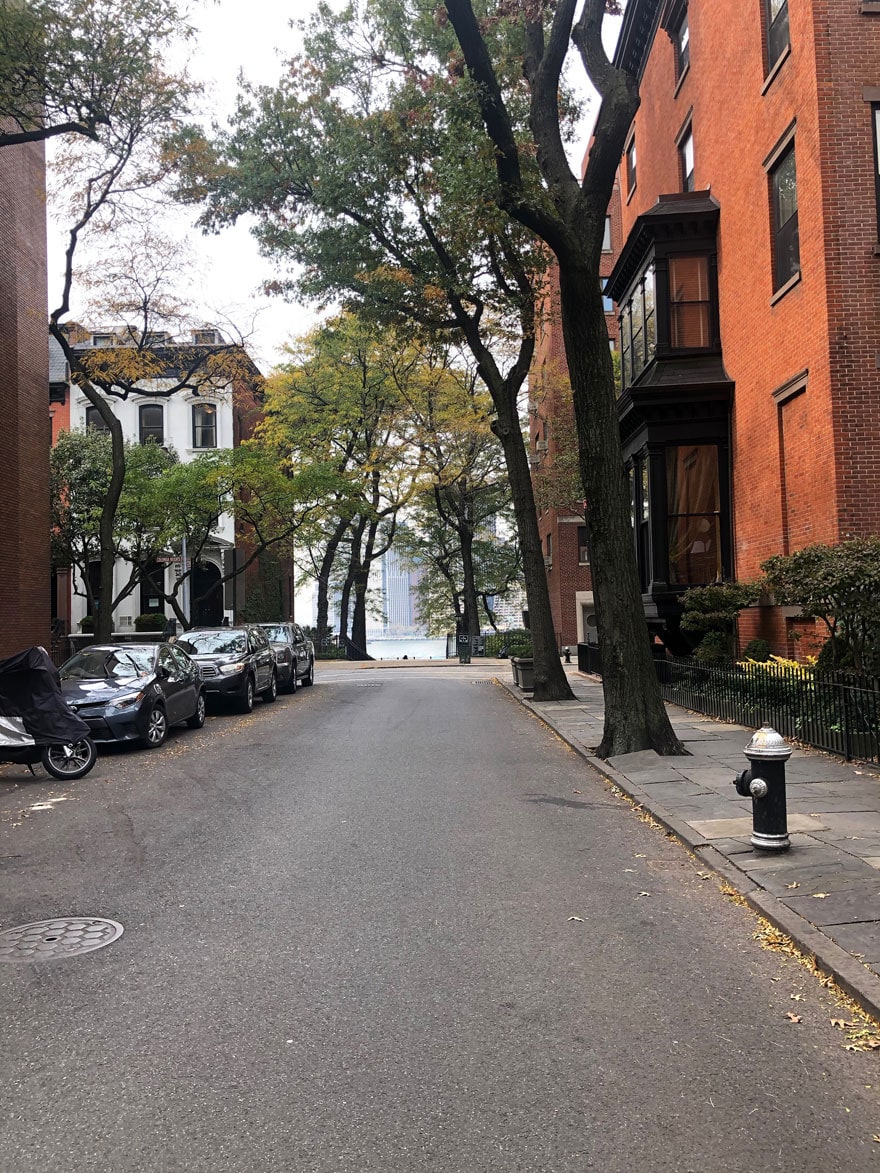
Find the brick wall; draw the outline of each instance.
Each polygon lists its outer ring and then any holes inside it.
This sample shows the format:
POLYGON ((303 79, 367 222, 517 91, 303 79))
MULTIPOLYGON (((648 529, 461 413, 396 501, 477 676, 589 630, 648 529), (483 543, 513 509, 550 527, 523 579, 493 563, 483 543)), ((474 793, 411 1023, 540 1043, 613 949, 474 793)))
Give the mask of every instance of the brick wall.
POLYGON ((3 502, 4 520, 0 554, 0 656, 7 656, 35 643, 49 646, 50 604, 48 467, 49 449, 46 242, 44 157, 41 145, 0 149, 0 498, 3 502))
MULTIPOLYGON (((791 51, 771 77, 765 76, 762 4, 737 0, 689 0, 690 67, 677 89, 673 44, 663 29, 658 30, 641 86, 642 103, 635 120, 638 185, 629 193, 622 165, 623 237, 661 195, 681 190, 676 138, 689 119, 693 129, 696 190, 709 189, 721 208, 718 242, 719 311, 724 364, 735 385, 732 430, 734 572, 740 580, 758 577, 763 559, 817 542, 835 542, 852 533, 876 533, 880 528, 880 273, 871 108, 864 95, 880 85, 880 16, 860 15, 858 0, 789 0, 791 51), (774 295, 768 158, 793 126, 797 172, 801 279, 782 295, 774 295)), ((787 650, 786 617, 764 608, 743 617, 743 635, 767 635, 780 652, 787 650)))

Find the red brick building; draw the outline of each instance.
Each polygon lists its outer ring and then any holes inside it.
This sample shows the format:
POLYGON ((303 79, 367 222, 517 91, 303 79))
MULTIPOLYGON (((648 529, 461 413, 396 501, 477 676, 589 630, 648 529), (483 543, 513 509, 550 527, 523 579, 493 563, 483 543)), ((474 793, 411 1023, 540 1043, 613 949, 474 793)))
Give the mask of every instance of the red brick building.
MULTIPOLYGON (((559 646, 573 646, 580 642, 596 642, 597 635, 581 487, 577 464, 577 449, 561 322, 558 282, 551 268, 544 302, 540 335, 529 383, 529 407, 530 459, 539 511, 538 521, 546 568, 552 613, 559 646)), ((621 245, 621 214, 619 192, 616 187, 607 220, 600 274, 607 279, 621 245)), ((607 297, 605 305, 610 348, 617 349, 618 325, 613 302, 607 297)))
POLYGON ((50 431, 46 408, 48 383, 45 182, 44 152, 41 144, 7 147, 0 150, 0 499, 3 503, 3 534, 0 543, 0 657, 5 657, 33 644, 50 645, 49 555, 49 459, 50 431))
MULTIPOLYGON (((629 0, 615 62, 640 76, 641 104, 627 141, 619 175, 623 242, 607 287, 620 310, 622 375, 619 417, 632 490, 643 598, 649 623, 673 651, 684 650, 677 628, 681 593, 690 586, 726 579, 754 580, 767 556, 880 530, 880 2, 864 0, 629 0)), ((739 639, 764 635, 777 652, 791 652, 790 617, 768 599, 742 616, 739 639)))

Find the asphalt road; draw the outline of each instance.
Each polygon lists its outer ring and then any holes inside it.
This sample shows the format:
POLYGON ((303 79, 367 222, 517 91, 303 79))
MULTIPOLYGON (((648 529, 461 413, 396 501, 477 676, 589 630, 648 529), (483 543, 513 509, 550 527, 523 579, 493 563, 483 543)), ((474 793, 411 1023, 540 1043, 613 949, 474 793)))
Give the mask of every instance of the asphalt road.
POLYGON ((1 928, 56 916, 108 916, 126 927, 119 941, 88 955, 44 964, 0 964, 0 1166, 7 1173, 81 1170, 508 1173, 800 1170, 833 1167, 846 1173, 880 1168, 879 1057, 848 1052, 830 1019, 842 1013, 806 969, 757 945, 753 914, 727 899, 677 844, 645 822, 517 702, 472 669, 324 670, 315 686, 244 716, 214 716, 201 732, 178 730, 160 751, 108 751, 90 777, 71 784, 26 781, 20 771, 0 770, 1 928))

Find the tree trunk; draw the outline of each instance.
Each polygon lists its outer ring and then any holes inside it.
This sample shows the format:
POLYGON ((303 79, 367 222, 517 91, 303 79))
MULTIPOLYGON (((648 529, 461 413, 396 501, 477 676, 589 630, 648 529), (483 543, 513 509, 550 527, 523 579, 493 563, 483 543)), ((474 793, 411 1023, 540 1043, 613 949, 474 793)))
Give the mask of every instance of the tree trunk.
POLYGON ((318 647, 323 647, 323 641, 330 636, 328 617, 329 613, 329 588, 330 578, 340 542, 348 526, 348 520, 339 523, 328 541, 320 566, 318 578, 316 626, 316 638, 318 647))
POLYGON ((492 427, 501 440, 507 467, 518 534, 521 547, 534 661, 534 697, 537 701, 575 699, 567 680, 557 646, 538 526, 536 506, 524 440, 516 410, 515 396, 493 394, 493 401, 498 411, 498 419, 492 427))
POLYGON ((113 629, 113 583, 116 558, 115 527, 116 512, 123 488, 126 469, 124 439, 121 425, 102 396, 89 394, 87 389, 83 388, 88 398, 98 409, 110 432, 112 447, 112 473, 106 496, 103 502, 99 526, 100 550, 100 581, 99 596, 100 602, 95 615, 94 632, 96 642, 104 643, 110 640, 113 629))
POLYGON ((472 645, 475 638, 479 636, 480 629, 479 614, 479 606, 475 580, 475 571, 473 557, 473 530, 471 525, 466 522, 459 528, 459 534, 463 571, 464 625, 472 645))
POLYGON ((652 748, 662 754, 686 753, 674 733, 661 698, 650 648, 640 589, 632 529, 630 496, 622 458, 613 371, 600 293, 592 266, 559 258, 559 272, 563 331, 576 417, 581 473, 585 489, 593 587, 601 647, 605 724, 598 756, 607 757, 652 748))

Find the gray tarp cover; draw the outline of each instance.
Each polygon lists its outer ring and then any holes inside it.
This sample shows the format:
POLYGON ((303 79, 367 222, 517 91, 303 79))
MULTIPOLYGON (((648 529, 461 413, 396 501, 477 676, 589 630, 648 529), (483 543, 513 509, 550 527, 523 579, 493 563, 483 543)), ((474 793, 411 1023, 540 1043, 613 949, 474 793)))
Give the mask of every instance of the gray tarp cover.
POLYGON ((89 735, 89 727, 70 710, 62 694, 58 671, 43 648, 33 647, 0 662, 0 714, 7 716, 20 716, 27 731, 37 744, 65 744, 89 735))

